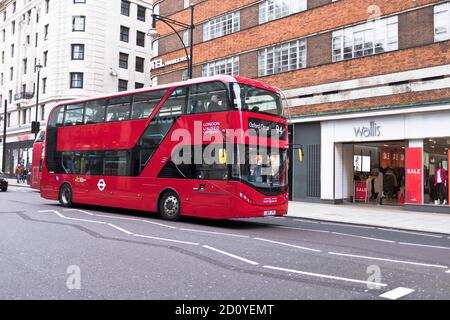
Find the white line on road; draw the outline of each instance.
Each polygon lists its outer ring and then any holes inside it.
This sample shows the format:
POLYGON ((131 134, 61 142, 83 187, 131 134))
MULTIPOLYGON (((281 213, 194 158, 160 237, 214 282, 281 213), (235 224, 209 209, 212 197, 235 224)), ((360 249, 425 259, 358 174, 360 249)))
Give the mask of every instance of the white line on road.
POLYGON ((120 231, 129 235, 133 235, 133 233, 126 230, 113 224, 108 223, 107 225, 120 231))
POLYGON ((444 272, 449 273, 450 273, 450 270, 448 270, 444 272))
POLYGON ((287 229, 296 230, 307 231, 323 233, 330 233, 330 231, 321 230, 311 229, 300 228, 296 227, 280 226, 271 226, 275 228, 287 229))
POLYGON ((344 223, 336 223, 322 222, 318 222, 323 225, 328 225, 344 227, 362 228, 363 229, 375 229, 375 227, 362 226, 352 225, 348 225, 344 223))
POLYGON ((76 209, 63 209, 63 211, 67 212, 71 212, 75 211, 83 213, 91 216, 95 216, 95 214, 82 210, 76 209))
POLYGON ((260 238, 253 238, 256 240, 267 242, 271 243, 276 244, 282 245, 299 249, 304 250, 316 252, 322 252, 321 250, 308 248, 291 244, 276 241, 260 238))
POLYGON ((259 265, 259 263, 233 254, 220 250, 216 248, 205 245, 201 246, 203 247, 216 252, 233 258, 244 262, 253 265, 259 265))
POLYGON ((164 227, 173 229, 177 229, 177 227, 170 226, 165 224, 158 223, 156 222, 139 219, 132 218, 120 217, 108 215, 94 214, 83 210, 75 209, 64 209, 64 211, 76 211, 87 214, 91 216, 102 217, 106 217, 106 218, 122 220, 135 221, 142 222, 150 224, 152 224, 164 227))
POLYGON ((339 277, 329 275, 314 273, 301 271, 297 270, 281 268, 277 267, 269 266, 268 267, 267 265, 262 267, 264 268, 281 271, 292 273, 300 274, 308 276, 316 277, 335 280, 351 282, 356 283, 373 285, 374 286, 385 287, 388 285, 386 284, 373 282, 365 281, 354 279, 339 277))
POLYGON ((225 233, 210 231, 194 229, 185 228, 181 228, 178 230, 183 231, 195 232, 204 233, 213 234, 229 236, 233 237, 248 238, 249 238, 249 236, 243 235, 239 235, 235 234, 225 233))
POLYGON ((295 221, 310 223, 315 224, 319 224, 319 222, 306 220, 298 219, 292 219, 295 221))
POLYGON ((450 250, 450 247, 446 247, 438 246, 428 245, 412 243, 401 242, 398 244, 406 245, 415 246, 424 247, 440 249, 450 250))
POLYGON ((395 241, 388 240, 376 238, 367 237, 354 235, 342 233, 334 232, 331 233, 333 234, 346 236, 359 238, 364 239, 376 241, 378 241, 390 243, 395 243, 395 241))
POLYGON ((410 294, 416 290, 412 289, 401 287, 399 287, 395 289, 387 292, 381 295, 380 296, 380 297, 392 300, 396 300, 409 294, 410 294))
POLYGON ((197 246, 201 244, 197 243, 191 242, 177 240, 164 238, 149 236, 137 234, 133 234, 133 236, 144 238, 157 240, 171 242, 183 244, 193 245, 197 246))
POLYGON ((53 210, 41 210, 37 212, 44 213, 54 213, 60 217, 61 218, 69 220, 87 222, 99 224, 106 224, 106 222, 92 220, 73 218, 67 217, 58 212, 59 211, 53 210))
POLYGON ((394 232, 400 233, 411 234, 424 236, 438 238, 443 238, 442 236, 432 235, 426 234, 415 232, 399 230, 397 230, 386 228, 376 228, 379 230, 394 232))
POLYGON ((356 255, 339 253, 332 252, 328 252, 328 254, 333 255, 348 257, 360 258, 363 259, 374 260, 390 262, 397 263, 407 264, 420 266, 429 267, 439 268, 448 269, 448 267, 447 266, 432 264, 421 263, 408 261, 395 260, 391 259, 382 258, 365 256, 356 255))

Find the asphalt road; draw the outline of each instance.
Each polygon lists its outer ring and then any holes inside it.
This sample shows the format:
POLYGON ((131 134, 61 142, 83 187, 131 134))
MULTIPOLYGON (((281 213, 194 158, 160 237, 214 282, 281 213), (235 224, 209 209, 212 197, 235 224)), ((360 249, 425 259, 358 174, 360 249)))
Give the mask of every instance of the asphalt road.
POLYGON ((450 299, 450 236, 444 235, 313 221, 289 218, 269 218, 219 221, 186 218, 179 222, 167 222, 150 213, 82 206, 66 210, 54 202, 41 199, 38 193, 27 188, 11 187, 7 193, 0 194, 0 299, 273 299, 450 299))

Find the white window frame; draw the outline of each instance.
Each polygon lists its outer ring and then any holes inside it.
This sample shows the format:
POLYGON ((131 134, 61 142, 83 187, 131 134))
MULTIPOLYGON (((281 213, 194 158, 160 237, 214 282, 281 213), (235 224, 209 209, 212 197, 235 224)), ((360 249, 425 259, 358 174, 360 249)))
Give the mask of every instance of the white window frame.
POLYGON ((87 17, 79 15, 81 16, 73 16, 73 20, 72 31, 75 32, 85 32, 86 22, 86 18, 87 17))
POLYGON ((445 3, 434 6, 434 41, 436 42, 448 40, 450 39, 450 2, 445 3))
POLYGON ((203 77, 219 75, 224 75, 222 74, 228 75, 235 76, 239 74, 239 56, 234 56, 236 57, 232 57, 211 62, 203 65, 202 70, 202 75, 203 77))
POLYGON ((368 56, 398 50, 398 15, 381 19, 378 19, 361 24, 334 31, 332 35, 332 61, 335 62, 368 56))
POLYGON ((258 51, 258 76, 264 76, 306 68, 307 64, 307 43, 306 39, 299 39, 297 40, 291 41, 280 45, 268 47, 258 51))
POLYGON ((266 0, 261 2, 259 6, 259 24, 261 24, 274 20, 296 13, 307 10, 307 0, 266 0))
POLYGON ((226 35, 236 32, 240 31, 240 12, 236 11, 216 18, 211 20, 204 23, 203 28, 203 41, 207 41, 226 35))

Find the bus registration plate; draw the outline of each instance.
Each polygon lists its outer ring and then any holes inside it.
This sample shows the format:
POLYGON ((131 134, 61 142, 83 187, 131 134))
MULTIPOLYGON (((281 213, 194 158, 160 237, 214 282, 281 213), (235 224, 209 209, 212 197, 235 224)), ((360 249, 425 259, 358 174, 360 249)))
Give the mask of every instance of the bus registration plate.
POLYGON ((264 211, 264 216, 271 216, 276 215, 276 210, 267 210, 269 211, 264 211))

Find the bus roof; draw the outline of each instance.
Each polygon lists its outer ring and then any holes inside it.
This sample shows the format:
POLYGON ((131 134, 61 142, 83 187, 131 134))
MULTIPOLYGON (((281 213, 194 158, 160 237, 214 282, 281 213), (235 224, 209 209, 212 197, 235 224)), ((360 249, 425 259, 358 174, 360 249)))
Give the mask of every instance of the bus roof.
POLYGON ((59 103, 53 108, 63 105, 68 104, 81 103, 89 101, 94 100, 105 98, 112 98, 132 94, 152 91, 156 90, 167 89, 174 87, 201 83, 215 81, 220 81, 226 83, 238 83, 257 87, 263 89, 278 93, 279 91, 277 88, 270 86, 258 81, 248 78, 238 76, 220 75, 209 77, 201 77, 192 79, 185 81, 176 82, 168 84, 160 85, 153 87, 146 87, 139 89, 132 90, 102 95, 79 99, 70 100, 66 100, 59 103))

